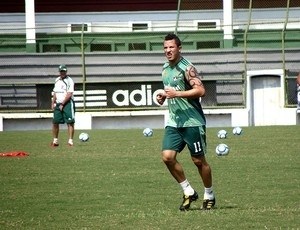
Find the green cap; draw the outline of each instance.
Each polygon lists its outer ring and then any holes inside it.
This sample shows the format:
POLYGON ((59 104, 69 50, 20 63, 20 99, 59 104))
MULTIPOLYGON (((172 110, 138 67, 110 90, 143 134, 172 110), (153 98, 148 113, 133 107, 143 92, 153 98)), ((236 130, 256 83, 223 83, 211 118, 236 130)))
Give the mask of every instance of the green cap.
POLYGON ((66 65, 63 64, 59 66, 59 71, 67 71, 67 69, 66 65))

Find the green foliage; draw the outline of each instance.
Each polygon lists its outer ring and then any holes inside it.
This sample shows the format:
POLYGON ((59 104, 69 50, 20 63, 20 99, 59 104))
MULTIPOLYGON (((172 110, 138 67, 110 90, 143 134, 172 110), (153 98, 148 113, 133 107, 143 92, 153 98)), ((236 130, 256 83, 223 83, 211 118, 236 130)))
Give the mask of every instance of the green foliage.
MULTIPOLYGON (((300 159, 299 126, 271 126, 267 127, 244 127, 242 136, 233 136, 230 128, 225 128, 229 134, 228 139, 217 139, 217 128, 207 128, 208 150, 207 158, 212 167, 215 193, 217 199, 216 208, 211 211, 199 211, 201 201, 192 204, 192 210, 181 213, 178 209, 182 199, 181 188, 170 175, 160 158, 161 138, 164 130, 154 130, 154 137, 144 137, 141 130, 89 130, 90 142, 82 143, 76 138, 74 147, 67 147, 67 133, 63 129, 60 134, 60 147, 50 148, 51 131, 8 131, 0 133, 0 152, 24 151, 30 155, 24 158, 5 157, 0 158, 0 229, 146 229, 296 229, 300 229, 300 206, 299 193, 300 159), (230 147, 229 156, 219 157, 215 154, 215 146, 223 141, 230 147)), ((178 157, 184 168, 188 179, 201 196, 204 189, 186 149, 178 157)), ((76 137, 82 131, 76 130, 76 137)))

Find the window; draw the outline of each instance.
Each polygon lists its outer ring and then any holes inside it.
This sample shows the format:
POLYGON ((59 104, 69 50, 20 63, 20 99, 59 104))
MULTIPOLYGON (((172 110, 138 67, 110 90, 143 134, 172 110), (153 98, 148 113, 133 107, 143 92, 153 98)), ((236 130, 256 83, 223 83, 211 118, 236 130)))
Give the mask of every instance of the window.
POLYGON ((194 24, 197 30, 219 30, 220 28, 220 20, 202 20, 200 21, 194 21, 194 24))
POLYGON ((76 32, 81 33, 83 28, 83 32, 91 32, 91 24, 89 23, 85 23, 83 24, 69 24, 68 27, 68 32, 71 33, 76 32))
POLYGON ((132 31, 139 31, 137 32, 146 31, 150 31, 151 29, 151 22, 129 22, 130 26, 132 29, 132 31))

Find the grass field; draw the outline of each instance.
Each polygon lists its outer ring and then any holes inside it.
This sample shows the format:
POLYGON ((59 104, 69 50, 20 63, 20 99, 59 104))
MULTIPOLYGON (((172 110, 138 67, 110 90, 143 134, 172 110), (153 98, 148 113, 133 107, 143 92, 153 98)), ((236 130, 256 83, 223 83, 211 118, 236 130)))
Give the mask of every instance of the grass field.
MULTIPOLYGON (((251 229, 300 230, 300 126, 272 126, 268 127, 244 127, 242 136, 232 136, 230 128, 225 128, 230 134, 224 141, 217 138, 216 133, 220 128, 211 128, 207 129, 208 149, 207 158, 213 169, 214 189, 217 200, 216 207, 213 211, 199 211, 201 201, 193 203, 192 210, 181 213, 178 209, 182 199, 181 188, 170 175, 160 158, 160 149, 163 130, 154 130, 154 136, 146 138, 142 134, 142 130, 90 130, 90 142, 82 143, 76 138, 75 147, 66 147, 66 131, 60 132, 60 147, 50 148, 51 131, 12 131, 0 132, 0 152, 24 151, 30 155, 22 158, 4 157, 0 158, 0 229, 78 229, 82 230, 99 229, 150 229, 251 229), (230 148, 229 156, 219 157, 215 154, 215 146, 221 142, 228 144, 230 148)), ((203 188, 186 149, 178 157, 185 169, 186 175, 193 186, 202 197, 203 188)), ((77 129, 76 137, 81 133, 77 129)))

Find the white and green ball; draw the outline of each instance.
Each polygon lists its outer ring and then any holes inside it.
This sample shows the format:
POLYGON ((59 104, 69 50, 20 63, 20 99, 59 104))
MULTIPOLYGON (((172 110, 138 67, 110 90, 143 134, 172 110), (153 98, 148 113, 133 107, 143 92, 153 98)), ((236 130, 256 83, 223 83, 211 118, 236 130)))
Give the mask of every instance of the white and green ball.
POLYGON ((229 154, 229 149, 228 145, 227 145, 223 143, 219 144, 218 144, 216 148, 216 154, 219 156, 225 156, 229 154))
POLYGON ((84 133, 80 133, 79 138, 80 141, 83 142, 87 142, 89 139, 89 135, 87 133, 83 132, 84 133))
POLYGON ((217 134, 218 138, 223 139, 227 138, 228 133, 227 132, 226 130, 222 129, 223 130, 219 130, 217 134))
POLYGON ((151 137, 153 134, 153 130, 150 128, 145 128, 143 131, 143 135, 146 137, 151 137))
POLYGON ((234 127, 232 132, 233 132, 234 135, 241 135, 243 131, 241 127, 234 127))

